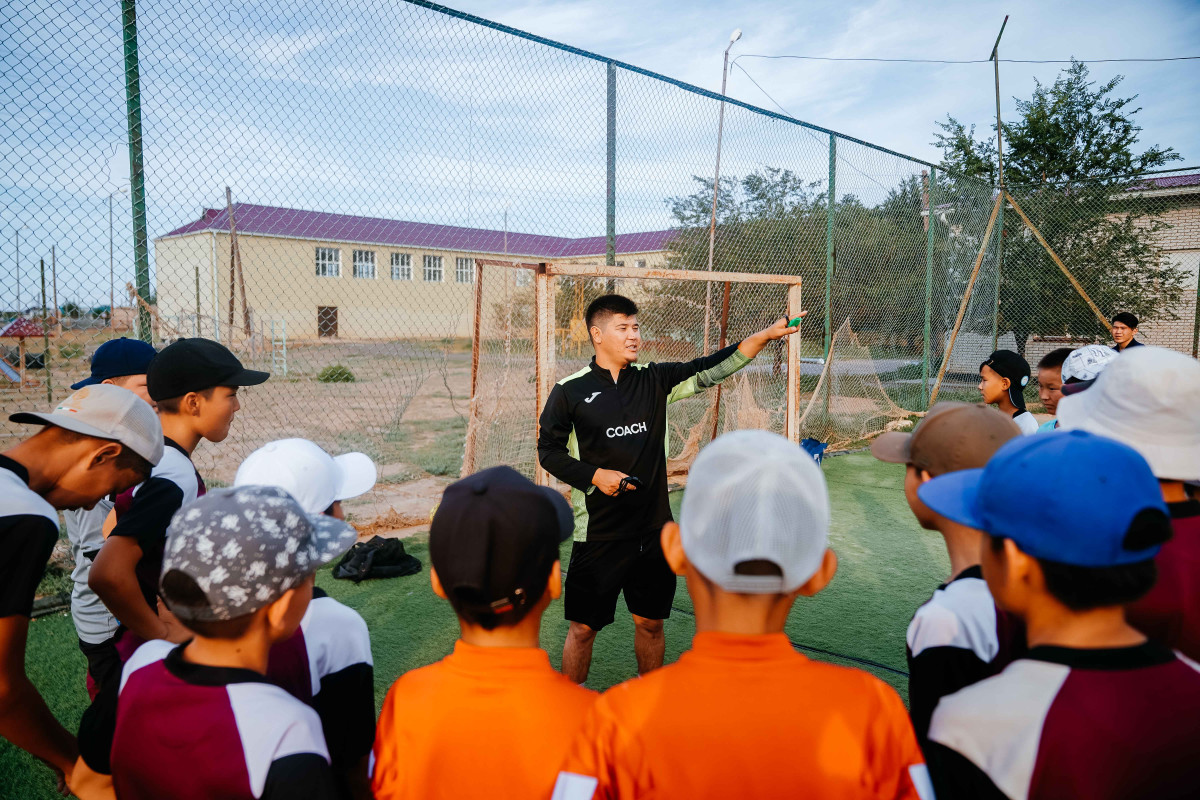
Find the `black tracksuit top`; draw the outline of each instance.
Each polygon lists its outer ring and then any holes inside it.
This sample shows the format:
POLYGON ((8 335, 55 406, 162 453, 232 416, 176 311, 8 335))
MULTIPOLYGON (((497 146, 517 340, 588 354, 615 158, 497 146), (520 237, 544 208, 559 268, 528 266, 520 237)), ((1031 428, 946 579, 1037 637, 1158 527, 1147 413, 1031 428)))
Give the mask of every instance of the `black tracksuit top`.
POLYGON ((540 418, 538 445, 539 463, 552 475, 573 487, 577 518, 576 540, 597 541, 657 535, 664 523, 672 519, 668 500, 667 455, 667 404, 673 400, 689 396, 725 377, 714 373, 735 371, 751 361, 733 346, 689 362, 632 364, 622 370, 615 383, 610 372, 597 366, 594 357, 589 366, 557 383, 551 392, 540 418), (641 487, 610 498, 590 484, 596 470, 601 468, 620 471, 641 480, 641 487))

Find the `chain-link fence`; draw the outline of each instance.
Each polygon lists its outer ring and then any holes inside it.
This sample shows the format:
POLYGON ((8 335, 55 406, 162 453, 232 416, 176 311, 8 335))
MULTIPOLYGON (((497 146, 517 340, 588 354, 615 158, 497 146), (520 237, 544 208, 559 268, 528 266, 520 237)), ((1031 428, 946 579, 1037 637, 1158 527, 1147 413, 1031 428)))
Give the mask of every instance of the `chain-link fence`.
MULTIPOLYGON (((241 456, 271 438, 302 434, 334 450, 363 449, 381 462, 387 483, 458 473, 469 402, 475 259, 696 269, 707 267, 720 97, 661 76, 421 2, 297 0, 287 6, 138 3, 135 29, 131 2, 13 0, 3 10, 3 264, 0 393, 5 409, 51 403, 87 372, 89 355, 114 336, 218 338, 274 378, 248 393, 231 441, 199 452, 200 467, 216 481, 229 481, 241 456)), ((713 269, 799 275, 806 308, 801 393, 825 392, 802 433, 841 443, 858 440, 928 402, 968 285, 972 290, 940 390, 942 397, 973 397, 978 365, 995 345, 1020 350, 1032 364, 1050 348, 1107 338, 1106 328, 1007 201, 988 232, 996 189, 896 153, 731 100, 725 104, 713 269)), ((1200 175, 1164 175, 1009 190, 1104 316, 1130 309, 1144 320, 1141 339, 1195 354, 1200 175)), ((487 302, 482 359, 480 394, 520 397, 493 461, 534 428, 528 306, 515 296, 487 302)), ((658 288, 648 282, 639 289, 652 356, 677 357, 713 350, 720 338, 723 285, 658 288)), ((590 346, 576 319, 582 303, 606 285, 577 280, 559 286, 561 368, 585 362, 590 346)), ((783 312, 778 298, 735 286, 730 341, 783 312)), ((767 418, 779 409, 773 361, 764 383, 726 389, 751 395, 767 418)), ((681 403, 675 455, 694 447, 689 434, 712 400, 681 403)))

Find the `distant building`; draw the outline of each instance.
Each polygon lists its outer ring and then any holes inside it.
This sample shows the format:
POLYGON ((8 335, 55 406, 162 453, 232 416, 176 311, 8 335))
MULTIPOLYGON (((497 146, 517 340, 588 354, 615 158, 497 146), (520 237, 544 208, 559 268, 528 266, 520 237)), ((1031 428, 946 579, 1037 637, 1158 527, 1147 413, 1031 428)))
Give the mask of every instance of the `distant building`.
MULTIPOLYGON (((578 239, 373 218, 236 203, 234 216, 248 302, 258 326, 269 320, 285 322, 289 340, 334 337, 345 339, 422 338, 470 335, 475 258, 564 263, 603 263, 607 246, 604 236, 578 239)), ((203 320, 198 329, 208 335, 213 319, 227 320, 230 288, 230 224, 227 210, 207 209, 200 218, 155 239, 157 310, 163 322, 191 335, 196 314, 203 320)), ((672 230, 617 235, 617 263, 632 267, 665 266, 672 230)), ((528 277, 504 268, 505 279, 519 287, 528 277)), ((240 296, 234 325, 242 325, 240 296)), ((499 269, 487 273, 485 291, 493 275, 498 276, 499 269)))

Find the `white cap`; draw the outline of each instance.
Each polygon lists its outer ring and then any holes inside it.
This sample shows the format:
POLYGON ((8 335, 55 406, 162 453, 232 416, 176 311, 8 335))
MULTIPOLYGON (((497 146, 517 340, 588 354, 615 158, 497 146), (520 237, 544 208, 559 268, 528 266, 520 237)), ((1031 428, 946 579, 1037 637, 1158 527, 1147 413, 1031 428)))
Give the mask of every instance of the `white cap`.
POLYGON ((1157 478, 1171 480, 1200 480, 1200 363, 1184 354, 1158 347, 1144 346, 1126 350, 1107 367, 1088 391, 1065 397, 1058 403, 1057 416, 1061 428, 1084 430, 1116 440, 1133 448, 1145 458, 1157 478))
POLYGON ((365 453, 353 452, 334 457, 309 440, 297 438, 272 441, 250 454, 239 467, 235 477, 234 487, 258 485, 279 487, 288 492, 308 514, 324 513, 334 502, 358 496, 368 491, 375 485, 377 474, 374 462, 365 453))
POLYGON ((98 384, 81 388, 66 398, 51 412, 20 412, 10 415, 9 419, 15 423, 47 424, 84 435, 118 442, 156 466, 163 455, 164 441, 162 428, 157 414, 149 404, 127 389, 110 384, 98 384))
POLYGON ((701 451, 690 471, 679 523, 684 552, 697 570, 724 590, 735 593, 780 594, 790 593, 808 581, 821 565, 827 547, 830 516, 828 493, 821 469, 801 447, 776 434, 760 430, 743 430, 721 435, 701 451), (761 559, 779 566, 783 575, 746 575, 735 572, 740 563, 761 559))
POLYGON ((1071 352, 1065 360, 1061 370, 1061 379, 1064 383, 1073 378, 1077 381, 1088 381, 1096 379, 1102 370, 1118 355, 1116 351, 1109 347, 1097 344, 1090 344, 1079 348, 1071 352))

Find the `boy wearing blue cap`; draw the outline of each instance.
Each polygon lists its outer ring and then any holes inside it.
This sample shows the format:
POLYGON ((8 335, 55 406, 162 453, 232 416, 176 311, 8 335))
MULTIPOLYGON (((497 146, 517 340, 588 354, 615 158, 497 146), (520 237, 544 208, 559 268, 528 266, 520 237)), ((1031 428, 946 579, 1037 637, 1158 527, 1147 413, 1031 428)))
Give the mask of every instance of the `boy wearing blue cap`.
POLYGON ((927 756, 939 797, 1049 799, 1075 796, 1107 800, 1135 797, 1192 798, 1200 779, 1200 670, 1127 624, 1124 607, 1149 591, 1157 578, 1154 558, 1172 530, 1158 484, 1146 461, 1129 446, 1089 433, 1073 431, 1014 439, 999 450, 985 468, 947 474, 922 485, 918 495, 933 511, 990 534, 982 549, 982 573, 999 606, 1024 620, 1030 650, 1002 673, 942 699, 933 715, 927 756), (1025 506, 1039 507, 1039 515, 1025 513, 1025 506))
MULTIPOLYGON (((118 622, 88 584, 92 564, 104 542, 103 524, 114 506, 115 497, 110 496, 100 499, 92 509, 67 510, 63 512, 75 567, 72 572, 71 616, 76 630, 80 648, 87 660, 87 681, 89 695, 93 700, 101 685, 120 678, 121 661, 114 644, 118 622)), ((90 376, 70 386, 74 391, 96 384, 110 384, 129 390, 154 407, 146 387, 146 373, 157 352, 153 346, 140 340, 121 337, 102 343, 92 355, 90 376)))

